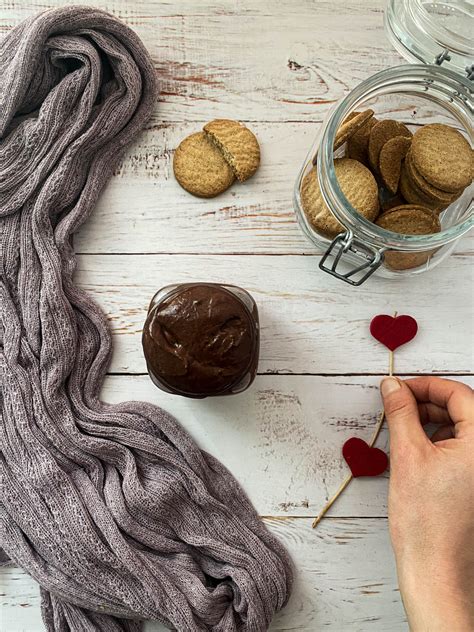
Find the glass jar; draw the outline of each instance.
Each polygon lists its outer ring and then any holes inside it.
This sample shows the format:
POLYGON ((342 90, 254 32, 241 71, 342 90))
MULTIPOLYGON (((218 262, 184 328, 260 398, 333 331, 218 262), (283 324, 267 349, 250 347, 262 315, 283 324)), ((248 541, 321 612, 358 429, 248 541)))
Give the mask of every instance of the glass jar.
MULTIPOLYGON (((313 243, 326 251, 320 262, 321 269, 353 285, 360 285, 373 273, 389 278, 398 278, 423 272, 436 266, 451 253, 458 239, 474 226, 473 205, 474 183, 466 188, 461 196, 440 214, 441 232, 427 235, 404 235, 381 228, 360 215, 343 194, 335 174, 334 159, 344 155, 344 146, 333 152, 336 132, 347 115, 356 110, 372 109, 378 119, 392 119, 402 122, 413 132, 421 125, 429 123, 442 123, 457 128, 473 147, 474 141, 473 118, 474 113, 473 84, 467 72, 462 76, 461 70, 465 64, 468 71, 473 71, 467 63, 468 45, 467 36, 460 35, 456 55, 446 52, 447 46, 441 48, 432 34, 424 39, 413 39, 422 26, 420 15, 430 24, 429 15, 421 0, 390 0, 386 14, 386 26, 392 40, 399 42, 397 48, 411 59, 433 54, 435 50, 440 50, 438 64, 405 65, 381 71, 360 84, 335 106, 322 125, 318 135, 297 178, 294 195, 294 201, 297 217, 302 230, 313 243), (316 231, 307 218, 301 202, 301 188, 303 177, 315 166, 322 196, 330 211, 346 230, 332 240, 316 231), (443 63, 451 63, 451 69, 445 68, 443 63)), ((433 17, 433 28, 449 30, 445 40, 454 49, 455 35, 445 26, 440 26, 433 17)), ((442 4, 465 6, 466 2, 459 1, 442 4)))
POLYGON ((470 0, 445 0, 441 1, 413 0, 389 0, 385 14, 385 28, 390 41, 396 50, 410 62, 430 64, 443 62, 443 66, 462 76, 466 73, 470 80, 474 78, 473 34, 474 30, 474 6, 470 0))
POLYGON ((248 388, 256 377, 259 355, 259 319, 257 306, 251 295, 245 290, 236 286, 211 283, 184 283, 164 287, 155 294, 151 301, 143 331, 143 347, 149 375, 156 386, 168 393, 199 399, 207 397, 241 393, 248 388))

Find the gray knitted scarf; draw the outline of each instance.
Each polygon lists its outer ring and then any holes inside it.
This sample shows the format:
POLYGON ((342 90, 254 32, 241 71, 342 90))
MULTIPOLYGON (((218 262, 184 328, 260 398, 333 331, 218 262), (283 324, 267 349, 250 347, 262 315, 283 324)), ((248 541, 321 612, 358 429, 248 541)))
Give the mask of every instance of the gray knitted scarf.
POLYGON ((284 549, 265 528, 234 478, 217 460, 201 450, 171 416, 151 404, 136 402, 108 405, 98 398, 111 354, 111 337, 105 317, 91 299, 72 282, 76 263, 71 238, 91 212, 127 144, 134 139, 147 122, 157 99, 153 65, 138 37, 117 19, 97 9, 70 7, 45 12, 25 21, 8 34, 0 45, 0 396, 2 501, 1 512, 2 561, 8 558, 25 569, 41 585, 43 617, 49 632, 138 632, 143 619, 156 619, 173 629, 188 632, 200 630, 260 632, 267 629, 275 612, 286 604, 292 583, 291 563, 284 549))

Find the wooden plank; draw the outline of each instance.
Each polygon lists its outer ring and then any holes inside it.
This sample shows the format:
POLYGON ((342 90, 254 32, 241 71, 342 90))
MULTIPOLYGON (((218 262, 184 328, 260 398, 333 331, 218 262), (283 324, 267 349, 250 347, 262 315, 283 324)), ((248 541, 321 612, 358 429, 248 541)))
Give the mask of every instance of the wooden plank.
POLYGON ((262 164, 256 175, 245 184, 236 183, 226 192, 217 198, 206 200, 193 197, 179 186, 173 175, 172 162, 174 150, 185 136, 200 129, 200 124, 178 124, 161 126, 148 130, 128 152, 110 184, 105 190, 91 218, 75 238, 75 248, 82 253, 158 253, 233 252, 256 253, 312 252, 316 251, 299 229, 293 207, 292 190, 298 173, 318 128, 316 124, 278 124, 257 123, 250 125, 260 140, 262 148, 262 164))
MULTIPOLYGON (((202 3, 164 3, 160 9, 154 1, 140 3, 117 1, 108 3, 101 0, 96 5, 112 12, 132 27, 143 40, 154 60, 161 86, 159 120, 186 121, 212 118, 224 114, 230 118, 268 120, 313 120, 315 105, 324 104, 339 98, 359 81, 377 71, 400 62, 400 58, 391 47, 383 31, 383 16, 379 3, 370 2, 366 8, 360 0, 341 4, 336 12, 330 2, 318 3, 304 2, 300 4, 240 2, 202 3)), ((25 3, 10 1, 2 6, 0 29, 5 32, 28 15, 46 8, 66 4, 61 0, 44 2, 40 0, 25 3)))
MULTIPOLYGON (((378 2, 363 3, 359 0, 339 2, 336 11, 333 3, 304 1, 297 4, 263 2, 227 3, 205 3, 196 10, 196 3, 188 2, 178 5, 165 3, 160 7, 152 0, 136 4, 119 0, 108 2, 101 0, 97 4, 116 15, 137 32, 153 58, 160 86, 160 96, 153 120, 155 124, 172 121, 201 121, 223 116, 249 121, 316 121, 326 114, 330 105, 341 98, 361 81, 379 71, 405 62, 392 48, 383 30, 383 10, 378 2)), ((4 4, 0 14, 0 33, 7 32, 20 21, 38 11, 63 5, 62 0, 19 3, 11 0, 4 4)))
MULTIPOLYGON (((378 388, 379 377, 259 376, 249 390, 237 396, 194 400, 167 394, 156 388, 147 376, 107 376, 102 397, 107 401, 117 403, 129 398, 152 402, 173 414, 203 448, 220 459, 234 474, 243 486, 260 515, 273 516, 315 516, 346 475, 347 467, 342 458, 341 447, 350 436, 357 436, 369 440, 381 406, 378 388)), ((354 480, 348 490, 334 506, 329 515, 339 517, 387 516, 387 474, 381 477, 354 480)), ((383 449, 389 449, 385 427, 377 444, 383 449)), ((461 377, 461 381, 474 385, 474 377, 461 377)))
MULTIPOLYGON (((153 402, 173 414, 204 449, 221 459, 240 481, 260 515, 280 515, 315 516, 348 472, 340 452, 345 439, 355 435, 369 439, 380 407, 377 377, 260 376, 249 390, 237 396, 195 400, 169 395, 156 388, 147 376, 108 376, 103 394, 105 401, 116 402, 129 398, 153 402)), ((354 481, 347 493, 333 508, 331 516, 386 516, 387 476, 354 481)), ((384 431, 378 445, 386 447, 387 437, 384 431)))
POLYGON ((384 373, 387 369, 387 352, 371 338, 368 329, 370 320, 376 313, 409 313, 418 319, 420 330, 417 339, 397 353, 396 370, 400 372, 471 372, 473 358, 469 335, 473 323, 474 298, 472 293, 474 270, 471 257, 455 256, 442 263, 435 271, 400 281, 373 278, 359 288, 354 288, 318 270, 318 257, 286 256, 172 256, 88 256, 78 256, 78 281, 99 303, 109 316, 114 335, 114 354, 110 371, 124 373, 144 373, 146 369, 141 346, 141 331, 150 299, 158 289, 171 283, 198 281, 224 282, 239 285, 249 290, 256 300, 260 310, 262 342, 259 372, 308 373, 322 374, 335 373, 384 373))
MULTIPOLYGON (((266 524, 284 543, 292 556, 297 572, 293 594, 287 607, 275 617, 269 632, 311 632, 322 629, 338 632, 366 632, 372 630, 379 632, 402 632, 406 630, 406 621, 397 585, 395 569, 390 546, 386 520, 376 519, 325 520, 315 532, 310 529, 310 519, 287 519, 283 520, 266 520, 266 524)), ((44 628, 41 619, 38 587, 34 581, 17 568, 0 570, 0 600, 4 624, 9 632, 43 632, 44 628)), ((165 628, 155 623, 148 622, 145 626, 145 632, 164 632, 165 628)))
MULTIPOLYGON (((379 377, 264 376, 258 376, 255 383, 248 391, 236 396, 194 400, 167 394, 156 388, 147 376, 108 376, 103 393, 104 400, 116 403, 130 398, 152 402, 173 414, 203 448, 221 460, 240 481, 260 515, 271 516, 315 516, 346 475, 348 469, 341 456, 341 446, 352 435, 369 440, 380 408, 379 377)), ((355 480, 331 510, 330 516, 345 517, 387 516, 387 474, 381 477, 355 480)), ((384 449, 388 448, 387 434, 384 428, 377 445, 384 449)), ((462 377, 462 381, 474 385, 474 378, 462 377)))
MULTIPOLYGON (((298 226, 293 203, 293 189, 297 175, 320 128, 316 121, 311 123, 251 123, 250 126, 259 138, 262 150, 262 162, 259 170, 252 179, 243 184, 235 183, 228 191, 214 199, 206 200, 193 197, 179 186, 174 177, 172 168, 173 152, 183 138, 202 128, 198 123, 156 125, 147 130, 127 152, 112 180, 106 188, 91 218, 75 238, 75 249, 81 253, 201 253, 295 254, 318 253, 317 248, 307 240, 298 226)), ((474 252, 473 239, 466 238, 456 249, 462 252, 474 252)))
MULTIPOLYGON (((136 4, 118 0, 98 5, 116 14, 138 32, 153 55, 162 84, 162 91, 151 126, 128 151, 87 226, 76 237, 78 252, 215 253, 315 253, 315 249, 299 231, 293 209, 292 191, 296 176, 330 106, 363 78, 399 60, 390 49, 382 31, 382 12, 376 2, 364 3, 354 0, 341 4, 337 12, 329 2, 301 2, 296 9, 286 3, 252 2, 235 4, 222 2, 201 4, 195 16, 196 4, 189 0, 180 9, 184 15, 175 15, 175 4, 165 3, 163 7, 150 0, 136 4), (243 185, 234 185, 228 192, 214 200, 198 200, 181 189, 172 175, 173 150, 185 136, 200 129, 203 122, 216 116, 249 120, 262 145, 262 166, 254 178, 243 185), (355 63, 358 54, 365 63, 355 63)), ((0 11, 0 22, 5 30, 34 11, 63 3, 35 1, 31 3, 7 2, 0 11)))
MULTIPOLYGON (((456 256, 435 272, 401 284, 375 280, 355 291, 317 271, 318 257, 239 257, 234 254, 315 254, 315 250, 299 232, 293 212, 292 187, 298 170, 331 104, 372 73, 401 62, 383 34, 381 0, 300 0, 296 3, 276 3, 272 0, 179 0, 96 0, 95 5, 111 11, 137 31, 152 55, 162 89, 150 127, 128 151, 88 225, 77 235, 76 248, 83 253, 181 253, 172 259, 162 256, 79 256, 79 283, 89 290, 110 315, 116 345, 111 371, 139 373, 145 370, 140 348, 140 334, 148 299, 164 283, 200 279, 233 282, 248 288, 258 300, 262 322, 261 372, 328 373, 385 372, 387 356, 368 337, 367 324, 374 313, 396 309, 414 314, 422 325, 418 338, 397 356, 398 371, 471 371, 473 358, 465 334, 472 323, 472 266, 466 256, 456 256), (262 166, 255 178, 212 201, 196 200, 180 189, 172 175, 172 154, 181 139, 215 116, 248 120, 262 143, 262 166), (230 256, 214 257, 208 253, 224 253, 230 256)), ((276 618, 271 630, 311 632, 324 626, 336 632, 376 630, 396 632, 406 629, 388 540, 386 520, 367 517, 386 515, 386 477, 354 483, 314 533, 309 522, 345 474, 339 448, 349 435, 369 436, 379 405, 376 377, 259 376, 250 391, 232 398, 192 401, 163 394, 144 376, 108 376, 103 393, 108 402, 130 397, 152 401, 173 412, 203 446, 221 458, 243 484, 261 514, 280 516, 266 522, 288 546, 298 572, 295 594, 287 609, 276 618)), ((35 632, 45 629, 40 621, 38 591, 33 582, 18 569, 0 570, 2 622, 9 632, 35 632)), ((0 9, 0 34, 36 11, 65 4, 64 0, 5 0, 0 9)), ((472 254, 472 240, 463 240, 457 252, 472 254)), ((161 627, 147 623, 146 632, 161 632, 161 627)), ((385 431, 379 445, 386 447, 385 431)))
MULTIPOLYGON (((113 1, 101 0, 95 4, 114 13, 132 27, 143 40, 154 60, 161 86, 160 104, 154 122, 173 121, 201 121, 223 116, 245 120, 319 120, 329 104, 340 98, 361 80, 382 69, 400 63, 400 58, 391 47, 383 31, 383 13, 379 2, 355 0, 339 2, 336 10, 332 2, 273 3, 268 0, 261 2, 197 2, 170 3, 113 1)), ((5 32, 22 19, 38 10, 65 4, 62 0, 34 0, 27 3, 9 0, 2 5, 0 29, 5 32)))
MULTIPOLYGON (((179 0, 179 5, 173 0, 132 0, 96 0, 94 6, 105 10, 113 14, 130 24, 135 23, 139 25, 148 20, 160 17, 167 18, 176 16, 177 14, 189 16, 232 16, 236 17, 244 15, 257 17, 261 16, 266 17, 277 14, 288 15, 295 13, 295 5, 276 5, 270 0, 248 0, 236 2, 227 0, 179 0)), ((335 4, 339 4, 341 15, 348 16, 383 12, 380 0, 318 0, 316 6, 313 0, 298 0, 297 8, 298 16, 310 18, 317 14, 329 14, 333 12, 335 4)), ((13 25, 35 12, 43 11, 48 8, 59 7, 65 4, 64 0, 30 0, 26 2, 15 0, 5 0, 2 4, 3 18, 5 27, 13 25)))

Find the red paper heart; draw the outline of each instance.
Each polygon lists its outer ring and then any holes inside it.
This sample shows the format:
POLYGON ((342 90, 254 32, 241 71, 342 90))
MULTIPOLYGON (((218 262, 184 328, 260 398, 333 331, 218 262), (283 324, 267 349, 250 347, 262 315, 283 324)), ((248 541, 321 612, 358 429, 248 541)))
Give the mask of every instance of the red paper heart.
POLYGON ((393 351, 402 345, 413 339, 417 333, 418 327, 416 320, 412 317, 408 315, 402 315, 395 317, 388 315, 382 314, 374 317, 371 322, 370 327, 370 332, 373 337, 386 346, 389 350, 393 351))
POLYGON ((381 474, 387 469, 388 463, 388 458, 385 452, 377 448, 371 448, 364 440, 354 437, 346 441, 343 446, 342 451, 343 456, 355 478, 363 476, 376 476, 381 474))

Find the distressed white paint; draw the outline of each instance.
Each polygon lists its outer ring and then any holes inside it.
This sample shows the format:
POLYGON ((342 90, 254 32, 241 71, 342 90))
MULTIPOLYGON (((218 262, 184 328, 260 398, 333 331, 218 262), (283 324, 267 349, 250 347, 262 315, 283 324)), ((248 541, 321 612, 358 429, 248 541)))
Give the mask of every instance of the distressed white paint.
MULTIPOLYGON (((385 38, 382 26, 383 0, 298 0, 290 3, 267 0, 95 0, 94 4, 124 19, 142 38, 153 57, 162 90, 152 122, 135 145, 128 150, 88 224, 77 234, 78 280, 95 297, 108 313, 114 333, 115 350, 111 371, 119 373, 142 373, 145 369, 140 349, 140 332, 149 298, 162 284, 192 280, 235 282, 249 289, 259 304, 262 326, 261 372, 330 374, 385 373, 386 353, 368 337, 367 324, 375 312, 411 312, 420 322, 420 332, 415 341, 397 354, 398 372, 471 372, 473 359, 469 339, 473 310, 472 239, 458 244, 458 254, 431 274, 402 283, 374 280, 356 291, 317 271, 318 255, 297 229, 292 204, 292 189, 296 174, 330 106, 366 76, 402 61, 385 38), (181 190, 172 177, 172 153, 182 138, 216 116, 247 120, 262 144, 262 166, 254 178, 214 200, 197 200, 181 190), (146 256, 139 253, 169 253, 175 256, 146 256)), ((251 389, 240 396, 195 402, 162 394, 144 375, 118 375, 107 378, 103 395, 108 401, 140 397, 164 406, 177 416, 202 446, 221 458, 242 483, 261 514, 281 517, 266 521, 291 551, 297 570, 296 588, 290 604, 275 620, 271 631, 313 632, 324 627, 335 632, 404 631, 406 626, 397 588, 385 517, 387 478, 355 481, 315 532, 310 529, 310 520, 346 472, 340 456, 340 444, 352 434, 368 438, 378 406, 377 376, 260 375, 251 389)), ((1 626, 7 632, 41 632, 37 585, 16 568, 0 572, 1 626)), ((36 11, 66 4, 63 0, 4 0, 0 6, 0 34, 36 11)), ((158 632, 160 627, 147 623, 146 632, 158 632)), ((386 446, 387 436, 383 431, 379 445, 386 446)))
POLYGON ((143 373, 146 369, 141 348, 141 331, 150 299, 159 288, 172 282, 209 281, 233 283, 247 288, 257 301, 262 323, 260 372, 327 373, 383 373, 387 371, 388 352, 371 338, 368 329, 370 320, 376 313, 410 313, 419 321, 420 329, 416 339, 396 354, 396 369, 401 372, 470 372, 473 362, 472 345, 466 344, 473 320, 474 297, 471 289, 474 285, 474 268, 470 256, 453 256, 432 272, 402 281, 373 279, 360 288, 353 288, 320 271, 317 256, 193 256, 186 255, 164 256, 126 256, 79 256, 78 280, 101 305, 109 316, 115 333, 112 372, 143 373))
POLYGON ((315 248, 306 240, 297 225, 292 199, 294 182, 318 127, 318 123, 253 123, 249 124, 260 140, 262 151, 261 167, 252 179, 243 184, 235 183, 228 191, 214 199, 206 200, 193 197, 179 186, 173 175, 172 162, 173 152, 185 136, 202 128, 202 123, 177 124, 147 130, 129 151, 114 175, 113 185, 107 188, 91 220, 77 236, 75 243, 78 252, 85 253, 105 252, 180 253, 292 253, 315 252, 315 248))
MULTIPOLYGON (((315 531, 311 530, 311 519, 265 520, 268 526, 288 548, 298 570, 294 593, 288 605, 275 619, 270 632, 313 632, 323 629, 335 632, 404 632, 406 628, 404 613, 401 605, 385 519, 353 519, 327 519, 315 531)), ((40 618, 39 595, 36 583, 18 569, 4 569, 0 577, 0 602, 5 619, 8 623, 8 632, 44 632, 40 618)), ((144 632, 164 632, 163 626, 148 622, 144 632)))
MULTIPOLYGON (((382 2, 359 0, 338 1, 338 7, 328 1, 281 2, 254 0, 212 2, 197 0, 166 2, 152 0, 141 2, 117 0, 109 2, 97 0, 94 4, 105 8, 127 22, 143 39, 153 58, 160 82, 162 93, 154 121, 201 121, 224 115, 236 119, 280 121, 320 119, 319 110, 340 97, 351 87, 378 70, 401 61, 388 42, 382 28, 382 2)), ((65 4, 64 0, 7 0, 0 25, 4 31, 34 11, 65 4)))
MULTIPOLYGON (((317 253, 316 247, 306 239, 298 227, 293 204, 293 189, 298 173, 320 127, 320 115, 311 122, 253 122, 248 124, 258 137, 263 151, 261 166, 253 178, 242 184, 236 183, 222 195, 210 200, 193 197, 179 186, 173 175, 172 162, 174 151, 184 137, 203 128, 201 123, 180 123, 151 126, 127 152, 112 181, 105 191, 92 217, 75 238, 77 253, 237 253, 258 254, 317 253)), ((472 240, 466 239, 457 246, 457 252, 473 252, 472 240)), ((224 108, 219 116, 228 116, 224 108)))
MULTIPOLYGON (((125 397, 153 402, 167 410, 181 422, 203 449, 219 457, 242 484, 260 515, 269 516, 315 516, 340 483, 348 471, 341 454, 341 445, 352 435, 369 440, 380 408, 379 377, 260 375, 247 391, 238 395, 196 401, 167 394, 156 388, 147 376, 108 376, 102 397, 109 402, 121 402, 125 397)), ((386 516, 387 474, 381 477, 355 480, 346 493, 330 511, 329 516, 350 517, 386 516)), ((388 438, 384 427, 377 445, 388 450, 388 438)), ((474 386, 474 378, 463 377, 462 380, 474 386)))
MULTIPOLYGON (((266 523, 286 545, 293 559, 297 572, 294 594, 287 608, 276 617, 270 632, 296 631, 311 632, 324 628, 335 632, 370 631, 403 632, 406 626, 399 595, 385 518, 341 517, 385 515, 387 477, 354 480, 328 515, 317 528, 311 529, 311 518, 322 505, 327 493, 334 490, 346 471, 340 456, 340 447, 347 436, 369 437, 374 421, 374 412, 379 404, 375 378, 299 376, 260 376, 248 392, 239 396, 194 402, 160 393, 145 376, 108 376, 102 396, 109 402, 122 401, 125 394, 161 405, 177 416, 204 448, 218 454, 244 485, 261 514, 273 513, 280 516, 265 519, 266 523)), ((0 609, 8 632, 42 632, 38 590, 34 581, 17 568, 6 568, 0 574, 0 609)), ((144 632, 163 632, 163 627, 148 622, 144 632)), ((382 432, 378 445, 386 448, 387 432, 382 432)), ((474 379, 463 378, 474 386, 474 379)))
MULTIPOLYGON (((377 378, 301 376, 273 376, 258 376, 253 386, 241 395, 195 401, 166 394, 156 388, 147 376, 108 376, 104 391, 104 398, 113 402, 122 401, 125 392, 136 398, 156 403, 177 417, 196 439, 202 448, 219 457, 240 481, 260 515, 282 515, 315 516, 348 472, 341 454, 341 446, 348 437, 356 435, 369 440, 380 406, 377 378)), ((354 481, 352 488, 334 507, 330 516, 386 516, 387 476, 354 481)), ((377 445, 387 448, 387 437, 384 431, 377 445)))

